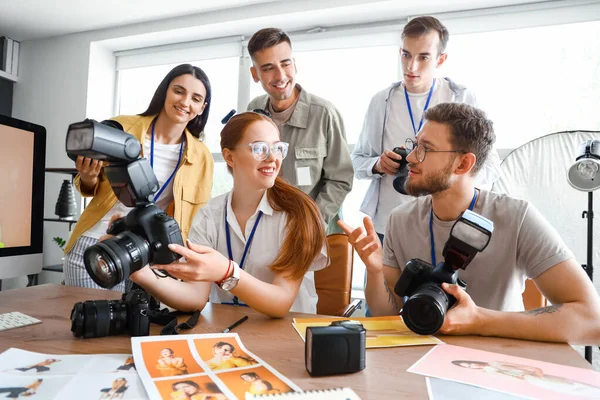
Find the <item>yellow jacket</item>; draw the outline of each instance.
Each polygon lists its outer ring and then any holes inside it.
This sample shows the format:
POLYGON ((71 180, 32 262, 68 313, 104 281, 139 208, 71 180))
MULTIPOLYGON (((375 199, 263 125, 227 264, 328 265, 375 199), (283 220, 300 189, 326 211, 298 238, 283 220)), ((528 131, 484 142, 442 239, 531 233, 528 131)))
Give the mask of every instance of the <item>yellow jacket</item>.
MULTIPOLYGON (((193 218, 198 210, 210 199, 214 166, 214 161, 208 147, 196 138, 186 129, 186 145, 181 164, 174 178, 173 185, 174 206, 173 216, 180 226, 183 240, 186 241, 193 218)), ((92 227, 106 215, 118 201, 103 171, 93 192, 82 192, 80 177, 78 174, 74 180, 74 185, 84 197, 93 197, 93 198, 80 217, 73 231, 65 248, 65 255, 73 248, 74 244, 81 235, 92 227)), ((142 144, 142 154, 145 136, 155 116, 119 116, 112 119, 119 122, 123 127, 124 131, 136 137, 142 144)))

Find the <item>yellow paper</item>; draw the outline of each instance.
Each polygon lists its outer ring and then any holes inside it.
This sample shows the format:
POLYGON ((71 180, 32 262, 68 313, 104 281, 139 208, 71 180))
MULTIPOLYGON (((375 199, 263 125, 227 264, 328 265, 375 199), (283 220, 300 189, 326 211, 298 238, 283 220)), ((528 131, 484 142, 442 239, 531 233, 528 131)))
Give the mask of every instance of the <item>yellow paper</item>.
POLYGON ((387 316, 385 317, 355 318, 342 318, 338 317, 320 318, 295 318, 293 326, 304 341, 305 339, 306 328, 310 326, 329 326, 333 321, 340 320, 351 320, 360 322, 367 331, 366 348, 373 348, 425 345, 436 345, 444 342, 433 336, 420 335, 413 332, 407 328, 400 316, 387 316))

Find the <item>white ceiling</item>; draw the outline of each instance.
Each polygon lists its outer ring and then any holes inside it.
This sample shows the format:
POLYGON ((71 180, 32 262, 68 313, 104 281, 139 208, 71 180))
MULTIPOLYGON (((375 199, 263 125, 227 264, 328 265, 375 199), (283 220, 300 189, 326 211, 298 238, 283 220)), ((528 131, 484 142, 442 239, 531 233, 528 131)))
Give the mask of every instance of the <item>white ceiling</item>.
MULTIPOLYGON (((132 24, 183 16, 188 16, 226 9, 244 7, 259 4, 276 2, 281 3, 297 1, 289 0, 203 0, 175 2, 162 0, 0 0, 0 36, 7 36, 19 41, 29 40, 113 27, 120 27, 132 24)), ((528 0, 524 1, 512 0, 421 0, 417 2, 399 0, 395 1, 367 0, 351 0, 347 3, 362 4, 366 7, 373 3, 386 5, 393 10, 395 15, 415 15, 415 10, 427 13, 446 12, 538 2, 543 0, 528 0)), ((333 0, 322 0, 323 3, 331 2, 333 7, 340 7, 344 3, 333 0)))

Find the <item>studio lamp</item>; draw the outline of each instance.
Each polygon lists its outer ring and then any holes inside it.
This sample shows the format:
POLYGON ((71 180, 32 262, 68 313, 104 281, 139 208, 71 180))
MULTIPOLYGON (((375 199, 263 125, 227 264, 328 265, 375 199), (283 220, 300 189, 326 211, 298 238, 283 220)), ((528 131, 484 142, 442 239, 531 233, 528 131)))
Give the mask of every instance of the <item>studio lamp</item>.
POLYGON ((55 207, 55 213, 59 218, 64 219, 68 219, 76 216, 77 208, 73 185, 70 180, 64 180, 61 187, 57 201, 55 207))
MULTIPOLYGON (((580 147, 575 163, 569 169, 567 175, 568 182, 574 188, 578 190, 588 192, 588 209, 582 213, 582 218, 587 218, 587 256, 586 265, 583 266, 591 281, 593 280, 593 191, 600 187, 600 140, 586 140, 580 147)), ((585 352, 585 357, 591 364, 592 360, 592 348, 586 345, 585 352)))

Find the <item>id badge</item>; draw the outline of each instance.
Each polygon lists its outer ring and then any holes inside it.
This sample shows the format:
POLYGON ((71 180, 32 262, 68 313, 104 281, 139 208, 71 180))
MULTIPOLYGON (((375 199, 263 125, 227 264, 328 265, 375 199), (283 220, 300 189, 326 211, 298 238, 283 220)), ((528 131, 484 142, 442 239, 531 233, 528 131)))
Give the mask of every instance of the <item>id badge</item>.
POLYGON ((297 176, 297 185, 300 186, 308 186, 312 185, 312 183, 310 171, 310 167, 306 166, 308 167, 300 167, 296 168, 297 176))

